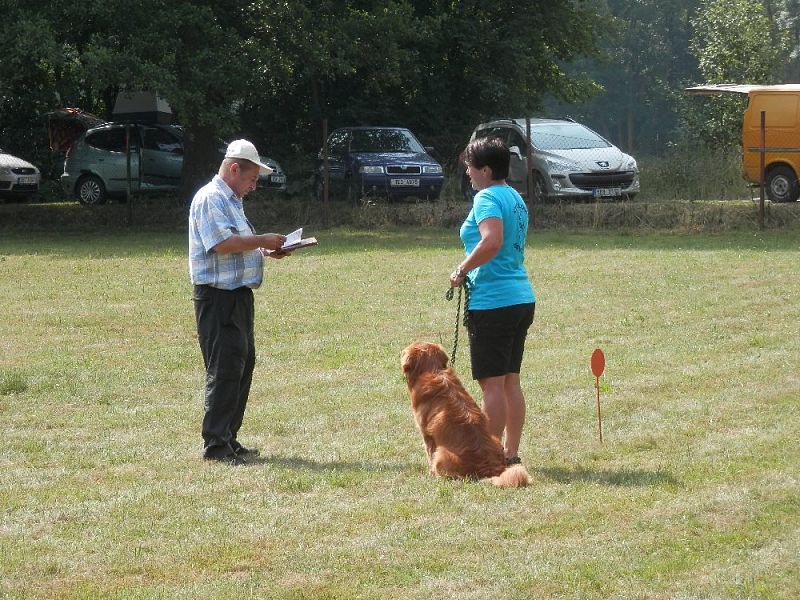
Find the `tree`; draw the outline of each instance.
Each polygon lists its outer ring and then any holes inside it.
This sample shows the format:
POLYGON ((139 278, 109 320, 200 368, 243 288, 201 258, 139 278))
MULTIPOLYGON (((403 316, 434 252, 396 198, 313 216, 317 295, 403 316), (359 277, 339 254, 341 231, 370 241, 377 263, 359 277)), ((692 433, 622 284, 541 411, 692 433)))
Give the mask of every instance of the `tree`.
POLYGON ((680 114, 679 101, 686 82, 694 79, 698 61, 689 51, 688 42, 691 31, 690 20, 700 0, 608 0, 598 3, 598 8, 610 22, 604 31, 599 58, 578 60, 569 68, 569 72, 582 71, 601 86, 601 91, 586 103, 553 105, 551 110, 568 114, 588 124, 629 152, 660 152, 677 128, 680 114))
POLYGON ((263 0, 139 0, 86 0, 78 4, 60 0, 0 1, 4 9, 0 95, 0 129, 42 127, 45 111, 73 105, 108 119, 118 91, 152 90, 168 101, 185 130, 184 184, 181 197, 188 198, 216 165, 220 138, 241 134, 287 146, 292 151, 305 153, 319 146, 319 119, 327 117, 332 125, 393 124, 411 127, 426 140, 442 145, 448 155, 462 144, 477 121, 499 113, 510 115, 528 114, 540 106, 546 92, 567 100, 585 96, 592 87, 587 78, 567 76, 561 64, 594 52, 601 22, 595 19, 590 2, 533 0, 522 11, 513 0, 498 0, 489 6, 475 0, 300 0, 276 3, 263 0))
POLYGON ((586 2, 529 2, 523 11, 512 0, 499 0, 489 5, 476 1, 338 0, 308 0, 284 5, 264 4, 258 43, 271 49, 266 54, 275 60, 255 94, 247 98, 248 115, 271 110, 282 118, 262 123, 262 136, 307 151, 319 147, 319 119, 328 118, 331 127, 361 124, 406 125, 442 151, 445 157, 453 157, 477 122, 496 115, 520 116, 537 109, 548 92, 566 99, 586 96, 592 84, 583 77, 569 78, 559 64, 595 52, 597 32, 601 26, 586 2), (299 125, 287 131, 286 122, 299 125))
MULTIPOLYGON (((761 3, 756 0, 704 0, 696 18, 692 22, 694 34, 690 42, 690 47, 698 59, 700 71, 705 81, 711 83, 748 83, 765 84, 772 83, 777 67, 778 49, 769 43, 771 23, 761 3)), ((743 99, 726 97, 709 97, 693 110, 687 110, 687 132, 704 143, 717 148, 731 148, 739 143, 742 113, 745 104, 743 99)))

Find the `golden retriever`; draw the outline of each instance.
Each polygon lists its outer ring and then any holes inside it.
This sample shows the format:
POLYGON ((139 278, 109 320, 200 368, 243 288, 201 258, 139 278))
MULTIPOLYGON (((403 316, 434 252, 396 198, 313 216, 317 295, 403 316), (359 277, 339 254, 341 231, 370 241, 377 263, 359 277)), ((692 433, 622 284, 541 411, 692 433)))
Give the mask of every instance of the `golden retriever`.
POLYGON ((410 344, 403 352, 401 358, 401 366, 408 386, 415 419, 425 444, 430 473, 437 476, 473 478, 482 479, 500 487, 521 487, 530 484, 530 476, 523 465, 507 466, 502 445, 498 439, 489 433, 487 418, 464 387, 452 369, 447 367, 448 357, 441 345, 424 342, 410 344))

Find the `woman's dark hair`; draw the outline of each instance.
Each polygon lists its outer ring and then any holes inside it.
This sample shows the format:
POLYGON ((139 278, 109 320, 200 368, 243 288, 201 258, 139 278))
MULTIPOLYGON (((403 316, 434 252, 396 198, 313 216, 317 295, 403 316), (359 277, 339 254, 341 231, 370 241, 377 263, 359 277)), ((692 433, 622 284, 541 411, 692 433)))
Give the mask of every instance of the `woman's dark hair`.
POLYGON ((508 176, 510 159, 510 152, 503 140, 498 137, 490 136, 491 137, 476 138, 469 143, 465 151, 465 159, 468 164, 474 168, 480 169, 487 165, 492 173, 492 180, 500 180, 504 179, 508 176))

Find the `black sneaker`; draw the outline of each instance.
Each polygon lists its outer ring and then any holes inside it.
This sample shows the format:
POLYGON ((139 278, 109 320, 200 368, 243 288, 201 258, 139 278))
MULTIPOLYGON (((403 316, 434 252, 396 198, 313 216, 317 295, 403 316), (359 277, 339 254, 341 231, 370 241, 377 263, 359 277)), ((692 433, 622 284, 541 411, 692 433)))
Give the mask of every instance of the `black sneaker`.
POLYGON ((234 451, 237 456, 242 457, 250 457, 250 458, 259 456, 260 452, 257 448, 247 448, 243 446, 240 446, 234 451))
POLYGON ((506 465, 509 466, 519 464, 521 464, 521 460, 519 456, 514 456, 516 457, 506 457, 506 465))

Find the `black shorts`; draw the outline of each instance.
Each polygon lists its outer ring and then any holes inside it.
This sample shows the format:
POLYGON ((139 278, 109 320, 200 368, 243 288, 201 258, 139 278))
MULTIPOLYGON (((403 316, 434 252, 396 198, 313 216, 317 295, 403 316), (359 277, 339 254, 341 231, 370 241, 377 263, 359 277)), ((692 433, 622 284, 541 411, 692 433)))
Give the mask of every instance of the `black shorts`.
POLYGON ((467 329, 469 333, 472 377, 476 380, 520 372, 526 336, 534 317, 535 303, 528 303, 487 310, 468 310, 467 329))

